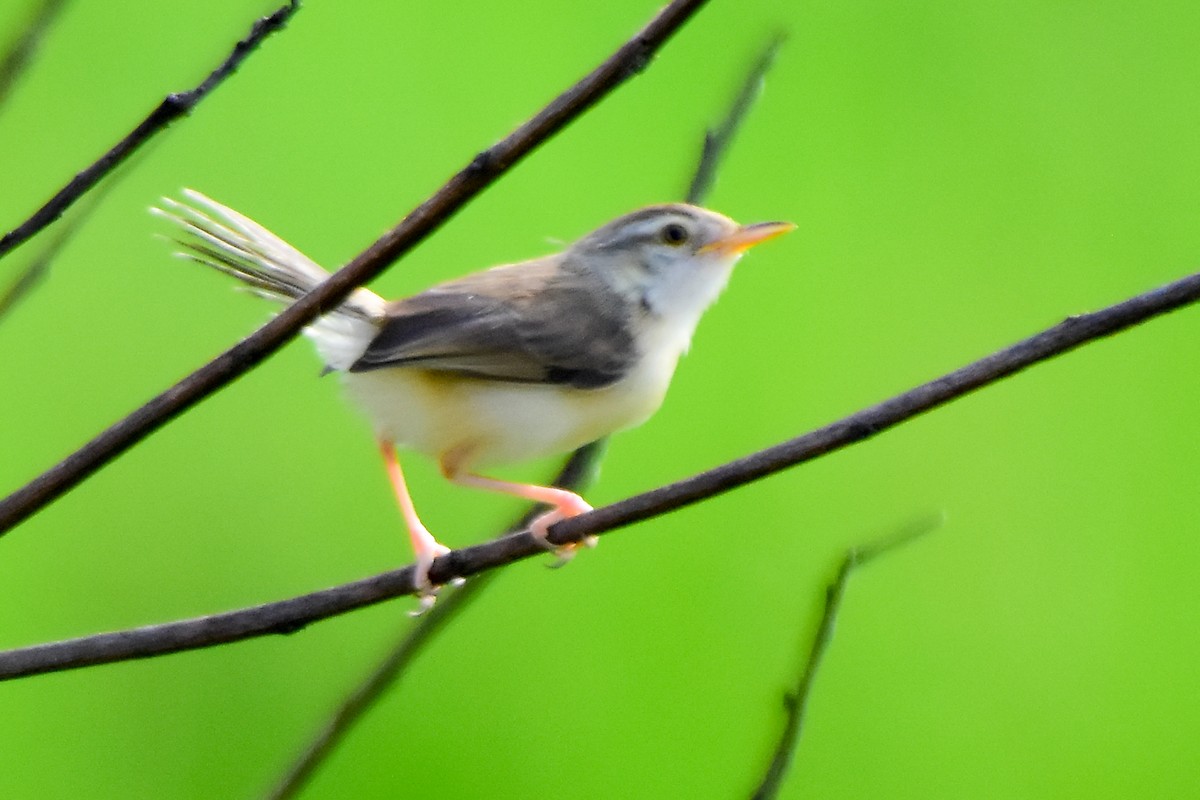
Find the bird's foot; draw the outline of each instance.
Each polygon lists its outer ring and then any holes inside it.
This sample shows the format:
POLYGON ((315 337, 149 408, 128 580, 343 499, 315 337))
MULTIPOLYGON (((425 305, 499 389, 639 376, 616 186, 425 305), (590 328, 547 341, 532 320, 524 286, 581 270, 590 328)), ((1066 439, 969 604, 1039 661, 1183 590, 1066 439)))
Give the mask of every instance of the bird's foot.
POLYGON ((577 502, 567 503, 543 514, 534 519, 530 525, 530 531, 536 541, 556 556, 556 562, 550 565, 553 568, 559 568, 571 561, 582 547, 595 548, 599 538, 593 535, 586 536, 583 540, 562 545, 556 545, 548 540, 549 527, 562 520, 591 511, 592 507, 580 498, 576 498, 577 502))
MULTIPOLYGON (((419 602, 419 608, 408 613, 413 617, 418 617, 424 614, 432 608, 436 601, 438 593, 444 584, 434 584, 429 577, 429 572, 435 559, 450 552, 449 548, 434 539, 426 533, 428 538, 415 553, 415 565, 414 584, 419 602)), ((465 583, 465 578, 455 577, 448 584, 454 586, 460 586, 465 583)))

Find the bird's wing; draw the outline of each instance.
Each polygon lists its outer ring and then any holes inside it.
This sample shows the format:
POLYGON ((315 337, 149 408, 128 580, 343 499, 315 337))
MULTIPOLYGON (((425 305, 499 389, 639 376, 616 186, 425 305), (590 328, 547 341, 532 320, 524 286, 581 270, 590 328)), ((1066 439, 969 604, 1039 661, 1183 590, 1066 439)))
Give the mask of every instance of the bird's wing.
POLYGON ((460 374, 486 380, 567 385, 583 388, 599 388, 619 380, 632 367, 637 355, 627 305, 587 272, 565 268, 560 256, 499 267, 447 283, 388 305, 383 327, 350 371, 408 367, 460 374))

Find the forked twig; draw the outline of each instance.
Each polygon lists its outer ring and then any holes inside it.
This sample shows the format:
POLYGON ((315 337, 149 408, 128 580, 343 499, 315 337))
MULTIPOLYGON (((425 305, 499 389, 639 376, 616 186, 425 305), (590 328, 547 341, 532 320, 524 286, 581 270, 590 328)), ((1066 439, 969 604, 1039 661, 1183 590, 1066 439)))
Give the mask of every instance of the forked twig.
POLYGON ((808 656, 799 674, 795 688, 785 696, 786 722, 762 781, 751 796, 753 800, 772 800, 780 789, 800 737, 808 700, 811 694, 817 672, 834 635, 836 623, 848 581, 854 571, 880 556, 888 554, 935 530, 944 520, 944 515, 918 520, 891 534, 863 545, 853 547, 846 552, 834 579, 826 588, 823 612, 810 646, 808 656))

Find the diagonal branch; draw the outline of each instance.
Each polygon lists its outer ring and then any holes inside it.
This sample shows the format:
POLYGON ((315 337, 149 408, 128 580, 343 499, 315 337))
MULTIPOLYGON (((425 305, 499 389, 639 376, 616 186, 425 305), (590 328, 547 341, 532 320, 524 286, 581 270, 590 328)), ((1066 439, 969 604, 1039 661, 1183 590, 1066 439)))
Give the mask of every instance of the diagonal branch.
MULTIPOLYGON (((555 544, 578 541, 586 535, 623 526, 697 502, 862 441, 921 414, 1034 365, 1200 300, 1200 273, 1196 273, 1097 311, 1070 317, 1048 329, 915 388, 818 429, 699 474, 554 525, 548 538, 555 544)), ((438 582, 445 581, 450 573, 435 566, 432 575, 438 582)))
POLYGON ((178 118, 187 114, 210 92, 235 70, 256 47, 271 34, 283 28, 299 7, 299 0, 292 0, 272 14, 257 20, 246 38, 238 42, 229 56, 201 84, 185 92, 170 94, 132 131, 95 162, 77 174, 43 206, 24 222, 0 238, 0 259, 56 220, 75 202, 153 137, 178 118))
POLYGON ((834 579, 826 588, 823 612, 811 644, 808 656, 799 675, 795 689, 785 697, 786 722, 764 777, 752 796, 752 800, 772 800, 778 794, 800 737, 808 699, 811 694, 816 675, 832 639, 848 581, 854 571, 876 558, 890 553, 931 532, 943 523, 943 515, 931 518, 918 520, 887 536, 850 549, 846 552, 834 579))
POLYGON ((13 42, 9 49, 0 60, 0 107, 4 104, 13 86, 31 61, 41 40, 53 23, 55 18, 65 5, 67 0, 42 0, 26 27, 13 42))
POLYGON ((754 102, 761 93, 765 82, 765 76, 770 69, 786 37, 781 32, 771 39, 750 68, 724 120, 716 127, 706 131, 697 168, 685 196, 688 203, 701 205, 710 192, 717 173, 717 167, 754 102))
MULTIPOLYGON (((1095 312, 1069 318, 1047 330, 890 399, 811 432, 677 482, 555 524, 547 537, 554 545, 574 542, 688 505, 870 438, 914 417, 1045 360, 1200 300, 1199 272, 1095 312)), ((405 568, 286 600, 214 615, 0 652, 0 680, 205 647, 267 634, 293 632, 312 622, 414 592, 412 565, 405 568)), ((430 572, 432 582, 446 584, 456 577, 467 577, 545 552, 544 547, 527 531, 455 551, 436 559, 430 572)))
POLYGON ((442 225, 463 206, 533 150, 646 66, 653 55, 708 0, 674 0, 607 60, 498 143, 481 153, 401 222, 318 287, 280 313, 254 333, 108 428, 67 458, 0 502, 0 536, 74 487, 172 419, 253 368, 284 345, 324 309, 333 307, 356 287, 372 279, 442 225))

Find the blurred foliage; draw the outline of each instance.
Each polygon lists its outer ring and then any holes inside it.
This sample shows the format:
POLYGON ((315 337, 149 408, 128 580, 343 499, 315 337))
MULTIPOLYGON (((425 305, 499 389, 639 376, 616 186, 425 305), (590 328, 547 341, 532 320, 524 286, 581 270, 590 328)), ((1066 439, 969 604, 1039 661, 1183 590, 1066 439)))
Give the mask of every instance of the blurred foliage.
MULTIPOLYGON (((845 547, 917 514, 945 510, 945 528, 857 576, 809 708, 805 733, 782 797, 1186 797, 1197 784, 1200 528, 1194 502, 1200 457, 1198 311, 1189 309, 1035 369, 830 458, 610 537, 563 571, 518 564, 439 640, 316 779, 310 797, 738 797, 757 783, 828 574, 845 547)), ((679 195, 700 145, 758 47, 780 27, 790 32, 760 101, 724 167, 708 204, 741 220, 792 219, 801 230, 750 255, 700 330, 660 415, 614 440, 590 501, 606 503, 804 431, 900 391, 1058 321, 1193 271, 1200 262, 1200 6, 1189 2, 779 3, 712 3, 640 77, 536 154, 374 286, 392 296, 489 264, 539 255, 628 209, 679 195)), ((330 267, 352 256, 467 161, 605 56, 657 10, 657 2, 533 3, 314 2, 134 166, 0 329, 0 488, 14 488, 263 320, 268 309, 209 274, 171 260, 145 207, 187 184, 248 213, 330 267)), ((300 341, 0 541, 0 646, 13 646, 239 607, 374 573, 408 560, 404 535, 365 426, 300 341)), ((398 602, 268 640, 0 685, 0 797, 250 797, 268 787, 323 716, 388 645, 408 606, 398 602)), ((190 3, 70 3, 0 116, 0 227, 12 227, 170 91, 194 85, 271 4, 238 0, 190 3)), ((407 459, 413 490, 429 524, 451 545, 478 541, 513 514, 515 504, 445 485, 429 463, 407 459)), ((0 5, 3 41, 29 16, 25 1, 0 5)), ((1 286, 38 250, 35 241, 0 263, 1 286)), ((509 473, 544 475, 545 463, 509 473)))

